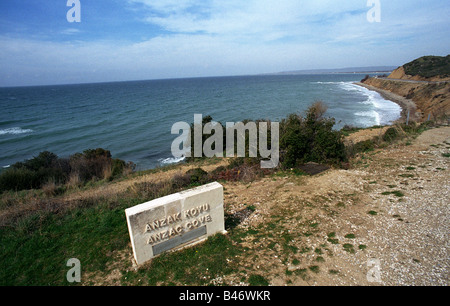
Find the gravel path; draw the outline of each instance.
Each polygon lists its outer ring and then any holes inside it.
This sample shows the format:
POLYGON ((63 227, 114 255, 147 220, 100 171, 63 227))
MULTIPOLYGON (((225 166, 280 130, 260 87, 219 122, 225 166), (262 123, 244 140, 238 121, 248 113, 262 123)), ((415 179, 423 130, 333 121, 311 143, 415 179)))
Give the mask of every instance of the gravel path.
MULTIPOLYGON (((225 201, 227 210, 232 213, 241 211, 248 205, 256 206, 256 211, 239 226, 258 234, 249 234, 243 243, 249 249, 240 260, 244 273, 262 274, 273 285, 435 285, 448 286, 450 269, 449 250, 450 158, 443 155, 450 152, 450 126, 424 132, 409 145, 399 145, 364 154, 355 164, 351 170, 331 170, 313 177, 300 177, 290 176, 275 178, 267 178, 249 185, 239 184, 225 184, 226 190, 225 201)), ((241 275, 231 275, 223 279, 227 284, 240 285, 241 275)))

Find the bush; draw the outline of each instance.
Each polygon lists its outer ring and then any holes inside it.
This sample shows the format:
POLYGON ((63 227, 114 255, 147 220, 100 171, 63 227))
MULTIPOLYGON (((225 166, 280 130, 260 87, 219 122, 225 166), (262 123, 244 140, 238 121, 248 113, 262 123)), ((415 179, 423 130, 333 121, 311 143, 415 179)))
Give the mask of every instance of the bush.
POLYGON ((75 154, 68 159, 60 158, 55 154, 47 151, 42 152, 37 156, 25 161, 16 163, 0 174, 0 192, 8 190, 13 190, 38 189, 46 186, 47 193, 51 194, 50 189, 60 190, 56 187, 62 184, 69 183, 73 185, 74 178, 77 178, 77 183, 85 183, 95 178, 100 179, 110 179, 121 176, 124 171, 133 167, 131 163, 127 164, 123 161, 119 159, 112 159, 110 151, 99 148, 92 150, 87 150, 82 153, 75 154))
POLYGON ((404 65, 405 73, 409 75, 414 75, 412 76, 418 75, 424 77, 436 77, 434 76, 448 77, 450 74, 450 54, 445 57, 437 56, 425 56, 417 59, 404 65))
POLYGON ((0 191, 2 192, 6 190, 16 190, 29 189, 34 188, 35 184, 34 172, 30 170, 23 168, 19 168, 19 169, 11 167, 2 173, 0 177, 0 191))
POLYGON ((194 168, 196 169, 191 169, 186 172, 186 174, 190 179, 190 183, 193 184, 197 184, 195 183, 202 184, 207 182, 207 177, 208 173, 202 169, 200 168, 194 168))
MULTIPOLYGON (((332 130, 336 120, 329 118, 323 118, 327 108, 321 101, 315 103, 307 110, 305 118, 297 114, 291 114, 280 122, 280 160, 283 167, 288 168, 296 167, 296 165, 308 162, 329 163, 338 165, 347 160, 345 146, 342 140, 343 136, 343 132, 332 130)), ((259 164, 261 157, 258 150, 256 158, 234 158, 231 162, 231 168, 227 173, 221 172, 223 179, 234 179, 240 177, 242 172, 250 177, 254 175, 252 168, 254 164, 259 164), (244 165, 242 169, 237 169, 244 165)), ((249 154, 249 134, 246 129, 245 146, 245 151, 247 157, 249 154)), ((223 148, 226 149, 226 129, 224 125, 219 122, 223 129, 223 148)), ((207 116, 203 118, 202 126, 212 121, 212 116, 207 116)), ((271 133, 269 129, 267 140, 268 148, 271 143, 271 133)), ((266 120, 255 120, 257 130, 259 127, 259 122, 269 122, 266 120)), ((203 144, 211 135, 202 135, 203 144)), ((235 145, 234 152, 237 152, 236 148, 237 142, 235 133, 235 145)), ((194 147, 193 137, 191 137, 191 148, 194 147)), ((195 125, 191 123, 191 136, 195 125)), ((195 158, 188 158, 187 161, 195 160, 195 158)), ((245 124, 250 121, 246 120, 243 123, 245 124)))
POLYGON ((373 151, 375 147, 374 141, 372 140, 364 140, 366 141, 361 141, 357 143, 353 146, 354 153, 358 153, 363 152, 373 151))
POLYGON ((80 153, 75 154, 70 157, 70 165, 73 173, 77 173, 82 181, 88 181, 95 178, 100 179, 105 177, 105 173, 112 173, 110 172, 112 165, 112 160, 110 151, 99 148, 100 149, 93 149, 85 150, 82 154, 80 153))
POLYGON ((41 188, 42 186, 50 181, 57 183, 64 183, 67 177, 65 172, 67 169, 67 163, 63 160, 59 160, 57 156, 50 152, 46 151, 39 154, 39 155, 29 160, 13 164, 10 168, 1 173, 0 178, 0 192, 7 190, 15 190, 34 189, 41 188))
POLYGON ((307 111, 305 118, 297 114, 291 114, 280 123, 280 145, 282 165, 285 168, 293 168, 300 164, 308 162, 339 164, 339 163, 347 160, 345 146, 342 140, 343 136, 342 132, 333 130, 335 122, 333 118, 323 118, 326 109, 322 102, 316 102, 307 111))
POLYGON ((387 129, 385 133, 382 138, 383 138, 383 141, 387 142, 391 142, 395 140, 396 140, 399 135, 399 134, 396 128, 394 127, 389 127, 391 128, 387 129))

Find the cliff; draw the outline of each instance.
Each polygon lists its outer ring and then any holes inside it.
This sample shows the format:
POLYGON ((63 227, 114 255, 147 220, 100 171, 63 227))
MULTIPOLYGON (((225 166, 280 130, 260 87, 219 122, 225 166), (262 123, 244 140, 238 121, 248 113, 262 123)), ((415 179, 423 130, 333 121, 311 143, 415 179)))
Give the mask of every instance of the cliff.
POLYGON ((406 73, 404 66, 400 66, 391 73, 388 77, 388 79, 393 79, 408 80, 415 81, 436 82, 441 82, 450 81, 450 77, 441 75, 438 75, 430 77, 425 77, 415 74, 417 75, 411 75, 406 73))
POLYGON ((416 106, 417 121, 426 120, 431 113, 431 119, 446 119, 450 114, 450 63, 450 56, 444 57, 439 57, 427 56, 406 64, 396 69, 386 78, 370 78, 362 82, 366 85, 372 86, 379 89, 393 93, 414 102, 416 106))

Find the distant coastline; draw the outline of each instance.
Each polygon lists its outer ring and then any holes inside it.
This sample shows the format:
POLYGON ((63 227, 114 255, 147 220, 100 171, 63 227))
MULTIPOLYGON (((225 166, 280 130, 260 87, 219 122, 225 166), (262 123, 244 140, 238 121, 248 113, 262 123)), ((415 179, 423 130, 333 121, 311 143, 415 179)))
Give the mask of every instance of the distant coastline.
POLYGON ((398 67, 390 66, 370 66, 368 67, 353 67, 330 69, 320 69, 300 70, 286 71, 271 73, 260 74, 262 75, 296 75, 319 74, 369 74, 390 73, 398 67))

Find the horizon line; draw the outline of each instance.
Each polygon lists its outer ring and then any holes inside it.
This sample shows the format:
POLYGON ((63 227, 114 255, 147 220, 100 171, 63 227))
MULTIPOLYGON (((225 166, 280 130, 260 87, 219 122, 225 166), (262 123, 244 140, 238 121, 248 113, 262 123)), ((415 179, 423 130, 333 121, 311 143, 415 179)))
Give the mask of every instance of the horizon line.
POLYGON ((368 66, 366 67, 357 67, 335 68, 306 69, 300 70, 296 70, 273 72, 250 74, 224 75, 197 76, 177 77, 156 78, 144 79, 131 79, 127 80, 105 81, 84 82, 66 83, 43 84, 29 85, 0 86, 0 89, 15 88, 40 87, 57 86, 61 86, 99 84, 119 83, 126 82, 137 82, 171 80, 193 79, 210 78, 240 77, 253 76, 272 76, 295 75, 313 75, 336 74, 353 74, 376 73, 382 73, 391 72, 395 69, 394 66, 368 66), (381 71, 377 70, 359 71, 337 71, 339 70, 372 68, 376 67, 385 67, 394 68, 391 70, 381 71))

